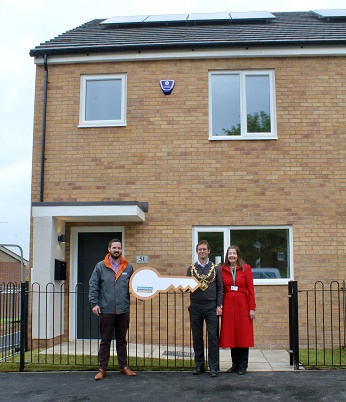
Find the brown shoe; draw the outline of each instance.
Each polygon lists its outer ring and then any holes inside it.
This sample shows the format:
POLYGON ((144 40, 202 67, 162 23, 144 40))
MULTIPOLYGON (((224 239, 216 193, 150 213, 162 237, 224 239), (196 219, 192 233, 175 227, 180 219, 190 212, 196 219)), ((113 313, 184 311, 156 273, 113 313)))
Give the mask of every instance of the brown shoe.
POLYGON ((123 367, 125 368, 120 369, 120 373, 122 373, 126 375, 127 376, 136 376, 136 373, 132 371, 132 370, 127 367, 123 367))
POLYGON ((95 375, 94 379, 97 380, 102 380, 106 375, 107 371, 102 369, 99 369, 98 373, 95 375))

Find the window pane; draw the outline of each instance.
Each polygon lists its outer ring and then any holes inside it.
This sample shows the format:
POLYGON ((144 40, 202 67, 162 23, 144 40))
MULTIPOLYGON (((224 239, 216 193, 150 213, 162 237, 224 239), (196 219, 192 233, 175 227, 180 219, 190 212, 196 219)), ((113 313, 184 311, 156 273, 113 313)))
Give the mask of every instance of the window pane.
POLYGON ((217 264, 223 263, 224 259, 224 255, 223 246, 224 245, 223 232, 198 232, 198 242, 202 240, 207 240, 209 244, 211 251, 209 255, 210 260, 217 264))
POLYGON ((86 121, 95 120, 121 120, 121 91, 122 83, 121 79, 106 79, 102 80, 86 80, 86 102, 85 119, 86 121))
POLYGON ((289 243, 289 229, 262 229, 234 230, 230 230, 231 243, 239 246, 244 260, 251 265, 253 271, 254 279, 269 279, 290 278, 289 243))
POLYGON ((247 116, 247 133, 271 132, 270 117, 270 96, 269 75, 248 75, 246 78, 246 94, 247 116))
POLYGON ((240 79, 238 74, 216 74, 211 76, 212 94, 212 136, 236 135, 240 135, 240 79))

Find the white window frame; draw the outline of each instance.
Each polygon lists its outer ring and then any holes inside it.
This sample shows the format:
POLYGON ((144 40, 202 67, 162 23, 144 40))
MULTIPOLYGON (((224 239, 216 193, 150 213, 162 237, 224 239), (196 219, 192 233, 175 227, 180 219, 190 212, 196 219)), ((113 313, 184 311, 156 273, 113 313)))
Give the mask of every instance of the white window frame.
POLYGON ((230 234, 231 230, 251 230, 274 229, 272 230, 281 229, 288 229, 289 245, 290 272, 289 278, 269 279, 254 279, 254 285, 287 285, 289 281, 294 280, 293 250, 293 230, 292 226, 286 225, 281 226, 196 226, 192 228, 192 262, 195 262, 197 259, 197 255, 195 250, 198 242, 198 232, 216 232, 223 233, 224 241, 224 248, 223 259, 228 247, 231 243, 230 234))
POLYGON ((248 70, 240 71, 221 70, 217 71, 210 71, 209 74, 209 140, 266 140, 270 139, 277 140, 276 108, 275 83, 275 74, 273 70, 248 70), (241 134, 238 136, 221 135, 217 136, 213 135, 212 130, 212 78, 213 75, 226 75, 224 74, 235 75, 239 75, 240 79, 240 92, 241 134), (271 133, 247 133, 247 124, 246 101, 246 77, 252 75, 268 75, 269 79, 270 106, 271 133))
POLYGON ((98 127, 121 126, 126 126, 126 115, 127 93, 127 78, 126 74, 104 74, 100 75, 82 75, 80 79, 80 106, 79 127, 98 127), (120 119, 112 120, 86 120, 85 114, 86 104, 86 83, 90 80, 106 80, 121 80, 121 115, 120 119))

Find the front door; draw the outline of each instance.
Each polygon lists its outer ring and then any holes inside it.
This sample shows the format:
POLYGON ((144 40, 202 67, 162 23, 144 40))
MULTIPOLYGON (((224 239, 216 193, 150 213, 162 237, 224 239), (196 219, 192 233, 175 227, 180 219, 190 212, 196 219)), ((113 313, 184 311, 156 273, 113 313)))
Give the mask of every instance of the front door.
POLYGON ((77 304, 77 339, 99 339, 98 318, 92 314, 88 298, 89 286, 89 280, 96 264, 100 261, 102 261, 108 252, 108 245, 110 240, 116 238, 122 241, 122 232, 78 232, 78 269, 76 290, 77 304))

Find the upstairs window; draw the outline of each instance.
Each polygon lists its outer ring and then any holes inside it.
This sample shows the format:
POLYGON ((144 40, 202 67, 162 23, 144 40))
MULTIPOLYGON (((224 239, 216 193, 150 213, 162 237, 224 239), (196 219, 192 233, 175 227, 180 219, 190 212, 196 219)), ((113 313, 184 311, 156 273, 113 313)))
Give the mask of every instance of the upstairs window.
POLYGON ((275 101, 274 76, 273 71, 239 71, 237 72, 221 71, 209 73, 209 112, 210 128, 209 139, 214 140, 232 140, 273 139, 277 139, 276 126, 275 101))
POLYGON ((120 74, 118 75, 93 75, 81 77, 80 106, 80 127, 125 126, 126 124, 126 74, 120 74))

